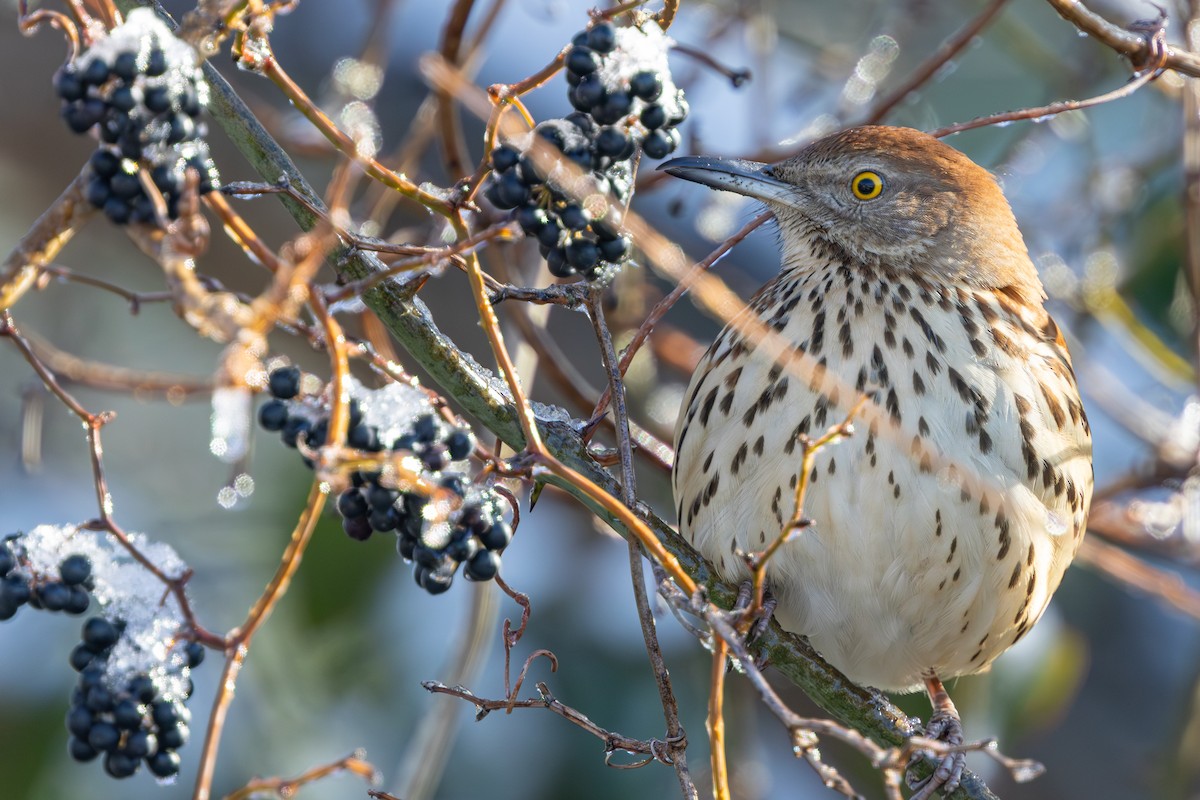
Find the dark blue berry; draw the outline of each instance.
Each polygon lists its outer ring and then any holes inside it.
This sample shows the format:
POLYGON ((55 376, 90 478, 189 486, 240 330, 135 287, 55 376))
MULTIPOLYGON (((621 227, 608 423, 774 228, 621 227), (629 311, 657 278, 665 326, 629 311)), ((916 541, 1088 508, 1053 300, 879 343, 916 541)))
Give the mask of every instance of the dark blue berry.
POLYGON ((69 586, 70 596, 64 609, 68 614, 77 615, 85 613, 90 606, 90 596, 87 590, 80 586, 69 586))
POLYGON ((16 566, 16 559, 13 553, 6 545, 0 544, 0 577, 7 576, 10 571, 16 566))
POLYGON ((665 158, 674 150, 675 144, 667 133, 660 129, 658 130, 653 130, 644 138, 642 146, 647 157, 655 159, 665 158))
POLYGON ((343 492, 339 497, 337 503, 337 508, 340 514, 346 518, 353 518, 360 517, 366 514, 368 510, 368 502, 361 492, 357 489, 352 488, 343 492))
POLYGON ((282 400, 272 399, 262 405, 259 410, 259 423, 265 430, 275 432, 282 431, 288 421, 289 415, 288 407, 282 400))
POLYGON ((188 726, 183 724, 173 726, 159 729, 158 738, 160 748, 173 750, 183 746, 188 741, 190 734, 190 730, 188 726))
POLYGON ((585 46, 574 46, 568 53, 565 59, 564 64, 569 71, 577 75, 582 76, 593 73, 599 68, 601 61, 597 53, 593 50, 585 46))
POLYGON ((62 69, 54 76, 54 86, 57 94, 64 100, 70 102, 78 101, 84 97, 86 87, 77 72, 72 69, 62 69))
POLYGON ((641 113, 640 118, 643 125, 648 129, 652 131, 666 126, 668 119, 665 109, 662 105, 656 104, 652 104, 645 107, 641 113))
POLYGON ((152 717, 156 725, 161 729, 169 728, 177 725, 181 720, 179 708, 173 701, 161 700, 151 705, 151 711, 152 717))
POLYGON ((490 158, 492 166, 495 171, 500 173, 505 172, 517 165, 520 159, 520 152, 515 148, 509 145, 500 145, 492 149, 490 158))
POLYGON ((85 698, 85 705, 94 712, 102 712, 109 711, 113 708, 115 701, 113 694, 103 685, 93 686, 87 690, 85 698))
POLYGON ((459 496, 463 496, 466 492, 467 484, 463 477, 464 476, 451 474, 445 476, 439 481, 439 485, 450 490, 459 496))
POLYGON ((587 43, 589 47, 602 54, 606 54, 612 51, 616 45, 616 31, 614 27, 611 23, 604 22, 594 26, 587 31, 587 43))
POLYGON ((110 94, 108 100, 110 106, 119 110, 127 113, 133 110, 137 105, 137 100, 131 88, 126 86, 121 86, 114 89, 110 94))
POLYGON ((130 777, 136 773, 140 764, 140 760, 124 752, 117 751, 107 753, 104 760, 104 770, 111 777, 118 779, 130 777))
POLYGON ((502 520, 493 524, 479 536, 481 544, 490 551, 500 551, 507 547, 511 540, 513 535, 513 531, 510 525, 502 520))
POLYGON ((464 576, 470 580, 479 581, 487 581, 495 577, 500 567, 500 558, 496 553, 486 550, 481 550, 472 557, 464 567, 464 576))
POLYGON ((197 117, 201 115, 203 111, 203 107, 200 101, 198 93, 192 87, 185 87, 180 97, 180 108, 187 114, 193 117, 197 117))
POLYGON ((194 137, 196 130, 196 126, 191 117, 179 111, 170 118, 167 139, 168 143, 173 144, 185 141, 194 137))
POLYGON ((599 249, 595 243, 586 239, 576 239, 569 242, 566 246, 566 254, 567 262, 578 270, 586 270, 596 265, 600 259, 599 249))
POLYGON ((433 570, 419 566, 414 569, 414 576, 419 586, 432 595, 437 595, 445 592, 450 588, 453 578, 453 573, 448 573, 438 570, 433 570))
POLYGON ((77 671, 81 671, 87 668, 96 654, 89 649, 84 644, 80 643, 73 648, 69 656, 69 662, 73 669, 77 671))
POLYGON ((64 559, 59 565, 59 574, 64 584, 71 586, 82 584, 91 576, 92 566, 90 559, 86 556, 81 554, 74 554, 64 559))
POLYGON ((117 642, 119 635, 117 628, 104 617, 92 617, 85 622, 82 628, 82 640, 85 646, 94 653, 99 653, 117 642))
POLYGON ((439 426, 436 417, 431 414, 425 414, 415 419, 413 427, 413 432, 419 443, 431 443, 438 438, 439 432, 439 426))
POLYGON ((138 759, 145 758, 154 753, 157 747, 157 738, 147 730, 135 730, 127 736, 123 751, 130 756, 138 759))
POLYGON ((124 200, 131 199, 141 193, 142 189, 139 179, 136 175, 123 172, 119 172, 110 179, 110 188, 113 195, 124 200))
POLYGON ((480 550, 480 546, 476 539, 468 536, 451 542, 446 549, 446 554, 455 561, 460 562, 464 562, 468 561, 480 550))
POLYGON ((501 176, 495 183, 495 191, 490 197, 500 209, 505 209, 515 208, 529 201, 530 195, 529 189, 515 172, 509 171, 501 176))
POLYGON ((450 460, 446 445, 439 442, 437 442, 428 446, 421 454, 421 460, 425 467, 430 470, 436 472, 441 470, 448 466, 450 460))
POLYGON ((99 752, 88 743, 84 737, 72 737, 69 743, 68 751, 72 759, 81 762, 87 762, 93 760, 98 756, 99 752))
POLYGON ((539 231, 549 222, 549 218, 545 210, 532 206, 527 205, 518 208, 516 213, 515 218, 525 234, 529 236, 536 236, 539 231))
POLYGON ((327 442, 328 437, 329 421, 327 418, 322 418, 305 434, 304 441, 311 447, 319 447, 324 446, 327 442))
POLYGON ((167 72, 167 60, 165 52, 160 48, 156 47, 149 52, 145 74, 154 78, 167 72))
POLYGON ((595 144, 598 153, 613 158, 619 158, 629 146, 629 137, 617 127, 603 127, 596 137, 595 144))
POLYGON ((647 101, 652 101, 661 96, 663 89, 663 83, 655 73, 648 71, 642 71, 635 74, 630 80, 630 90, 633 95, 647 101))
POLYGON ((180 769, 181 761, 178 754, 169 750, 161 750, 153 756, 147 759, 147 766, 154 775, 160 778, 169 778, 177 774, 180 769))
POLYGON ((418 544, 418 538, 414 535, 402 535, 398 538, 397 545, 397 549, 400 556, 407 561, 412 561, 415 554, 415 549, 418 544))
POLYGON ((306 434, 312 428, 312 424, 306 419, 299 417, 289 417, 282 431, 281 438, 285 446, 292 448, 296 448, 298 439, 302 434, 306 434))
POLYGON ((598 242, 598 247, 603 260, 610 263, 620 263, 627 257, 630 251, 631 242, 629 238, 624 236, 620 236, 613 239, 606 239, 598 242))
POLYGON ((473 438, 469 431, 459 429, 452 432, 446 441, 450 458, 455 461, 463 460, 470 455, 474 447, 473 438))
POLYGON ((269 375, 268 389, 271 394, 278 399, 286 400, 296 397, 299 393, 301 374, 299 368, 294 366, 276 368, 269 375))
POLYGON ((116 749, 120 740, 120 733, 116 726, 109 722, 100 721, 93 724, 87 735, 87 743, 97 751, 111 751, 116 749))
POLYGON ((546 256, 547 268, 554 277, 564 278, 570 277, 576 274, 575 268, 567 264, 565 254, 561 248, 550 251, 546 256))
POLYGON ((378 437, 378 430, 374 427, 361 424, 350 430, 347 439, 347 444, 351 447, 367 451, 376 452, 383 449, 378 437))
POLYGON ((99 122, 104 113, 104 106, 102 102, 94 100, 89 100, 79 103, 69 104, 63 108, 62 115, 65 122, 73 132, 81 134, 86 132, 93 126, 99 122))
POLYGON ((527 186, 532 187, 540 185, 544 183, 546 179, 546 174, 534 161, 528 154, 522 154, 516 171, 522 183, 527 186))
POLYGON ((366 494, 366 500, 374 509, 385 509, 391 507, 400 496, 400 492, 394 489, 382 486, 376 483, 369 487, 366 494))
POLYGON ((442 555, 437 551, 420 543, 415 549, 412 556, 414 561, 420 566, 429 569, 437 569, 442 563, 442 555))
POLYGON ((88 735, 94 723, 94 716, 86 707, 79 705, 74 705, 69 710, 66 719, 66 726, 69 732, 76 736, 86 738, 88 735))
POLYGON ((110 72, 109 65, 100 58, 94 58, 84 69, 80 76, 84 82, 89 84, 98 85, 105 83, 108 79, 110 72))
POLYGON ((374 531, 367 516, 360 516, 358 517, 348 517, 344 519, 342 523, 343 531, 351 538, 357 541, 364 541, 370 538, 374 531))
POLYGON ((171 109, 171 96, 169 90, 164 86, 153 86, 146 89, 143 95, 143 104, 151 111, 157 114, 163 113, 171 109))
POLYGON ((573 106, 581 111, 589 111, 605 102, 608 92, 598 75, 594 74, 584 77, 570 93, 570 99, 573 106))
POLYGON ((117 197, 110 197, 105 203, 103 209, 106 216, 115 224, 126 224, 129 220, 131 216, 132 210, 129 204, 117 197))
POLYGON ((139 675, 131 679, 128 685, 128 692, 133 698, 141 703, 147 703, 153 700, 157 691, 152 679, 146 675, 139 675))
POLYGON ((113 708, 113 722, 120 730, 134 730, 140 728, 143 720, 143 716, 136 703, 132 700, 127 698, 119 701, 113 708))
POLYGON ((563 230, 558 220, 551 218, 547 224, 542 229, 537 232, 537 238, 540 244, 547 247, 552 248, 557 246, 562 235, 563 230))
POLYGON ((618 122, 632 110, 632 98, 629 93, 622 91, 614 91, 608 93, 603 102, 593 109, 593 117, 601 124, 609 125, 618 122))
POLYGON ((103 685, 104 673, 103 669, 98 666, 90 666, 81 671, 79 684, 81 689, 84 690, 83 695, 86 698, 86 692, 92 688, 103 685))
POLYGON ((115 58, 112 71, 117 77, 126 82, 132 82, 135 78, 138 72, 137 63, 137 54, 132 52, 122 52, 115 58))
POLYGON ((591 216, 584 208, 577 204, 572 203, 568 205, 560 211, 559 217, 563 226, 568 229, 578 231, 583 230, 588 227, 591 220, 591 216))
POLYGON ((380 532, 386 532, 395 530, 399 522, 399 516, 395 510, 390 508, 378 509, 372 510, 368 516, 368 522, 372 530, 380 532))
POLYGON ((200 665, 204 660, 206 653, 205 647, 198 642, 194 641, 188 641, 184 648, 184 654, 186 659, 186 663, 189 668, 193 669, 200 665))

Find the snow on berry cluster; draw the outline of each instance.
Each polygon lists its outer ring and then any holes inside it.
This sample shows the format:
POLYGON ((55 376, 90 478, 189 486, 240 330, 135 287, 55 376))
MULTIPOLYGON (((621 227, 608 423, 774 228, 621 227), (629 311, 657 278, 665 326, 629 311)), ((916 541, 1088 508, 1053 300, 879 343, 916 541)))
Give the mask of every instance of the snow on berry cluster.
POLYGON ((680 144, 677 128, 689 111, 682 92, 672 81, 667 60, 670 41, 656 25, 618 28, 604 21, 576 35, 565 58, 570 102, 577 111, 565 118, 543 121, 530 134, 495 147, 491 155, 492 174, 484 194, 498 209, 515 209, 514 217, 527 235, 536 239, 551 274, 564 278, 580 273, 588 280, 606 280, 630 257, 631 244, 615 208, 628 202, 632 183, 632 159, 639 150, 655 160, 669 155, 680 144), (548 142, 561 156, 550 169, 533 151, 536 136, 548 142))
MULTIPOLYGON (((413 563, 416 583, 433 595, 448 590, 460 565, 467 580, 487 581, 499 574, 500 556, 511 540, 514 531, 503 517, 501 500, 492 488, 469 483, 467 460, 476 445, 469 428, 448 425, 435 412, 425 393, 413 386, 393 382, 373 392, 351 379, 347 446, 360 450, 402 458, 440 491, 434 496, 397 489, 385 470, 352 472, 351 485, 339 495, 336 505, 345 533, 354 540, 365 541, 375 533, 395 533, 400 556, 413 563)), ((327 443, 330 411, 327 397, 319 393, 302 393, 302 375, 297 367, 281 367, 270 372, 267 388, 273 398, 259 408, 259 424, 267 430, 280 433, 284 445, 295 448, 302 442, 311 450, 327 443)))
MULTIPOLYGON (((167 781, 179 773, 180 759, 177 750, 188 741, 190 713, 185 704, 192 692, 191 670, 204 660, 204 647, 179 635, 187 627, 173 596, 164 597, 164 584, 131 556, 112 535, 84 531, 72 526, 41 525, 26 533, 9 536, 0 546, 0 619, 9 619, 22 606, 83 614, 94 600, 102 612, 83 623, 80 642, 71 652, 68 663, 80 674, 65 722, 70 735, 69 754, 81 763, 102 757, 104 772, 115 778, 131 777, 144 764, 154 776, 167 781), (53 598, 66 591, 65 606, 53 598)), ((166 575, 182 575, 186 566, 168 545, 151 542, 139 534, 128 535, 133 546, 166 575)))
POLYGON ((62 116, 72 131, 82 134, 95 129, 101 144, 90 160, 91 177, 86 188, 86 199, 117 224, 156 222, 155 206, 139 177, 139 166, 145 166, 152 181, 164 197, 168 219, 178 219, 180 199, 185 187, 185 171, 189 166, 199 172, 199 191, 204 194, 219 186, 219 175, 209 155, 205 125, 200 119, 208 102, 208 91, 193 48, 175 37, 150 8, 133 9, 125 21, 55 75, 55 90, 64 101, 62 116))

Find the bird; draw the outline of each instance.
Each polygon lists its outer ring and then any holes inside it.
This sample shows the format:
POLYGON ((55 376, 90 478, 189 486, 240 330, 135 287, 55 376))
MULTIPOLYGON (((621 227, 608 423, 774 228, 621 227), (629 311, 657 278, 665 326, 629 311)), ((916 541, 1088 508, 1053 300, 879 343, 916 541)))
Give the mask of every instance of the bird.
MULTIPOLYGON (((827 135, 776 164, 703 156, 678 157, 659 166, 673 176, 762 201, 776 217, 781 269, 715 339, 695 369, 677 420, 672 481, 681 532, 729 581, 749 579, 748 555, 764 551, 792 521, 804 445, 847 418, 856 432, 814 456, 803 502, 803 525, 766 562, 766 585, 777 604, 773 614, 784 629, 803 635, 826 660, 854 682, 897 693, 926 690, 933 706, 926 735, 955 746, 963 743, 962 722, 942 680, 984 671, 1039 620, 1083 539, 1093 487, 1091 433, 1063 335, 1044 307, 1046 296, 1009 204, 993 175, 951 146, 917 129, 865 125, 827 135)), ((956 789, 964 767, 961 752, 944 757, 914 798, 956 789)))

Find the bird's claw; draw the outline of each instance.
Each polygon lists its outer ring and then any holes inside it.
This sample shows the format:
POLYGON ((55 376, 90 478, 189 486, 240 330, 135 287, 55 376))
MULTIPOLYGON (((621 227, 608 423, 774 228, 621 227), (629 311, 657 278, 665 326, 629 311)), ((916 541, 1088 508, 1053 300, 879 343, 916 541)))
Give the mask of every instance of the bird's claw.
MULTIPOLYGON (((760 607, 754 611, 753 620, 746 634, 746 642, 752 642, 765 633, 778 602, 768 590, 764 589, 763 601, 760 607)), ((745 615, 751 607, 753 596, 753 583, 748 580, 740 584, 738 594, 732 611, 736 614, 745 615)))
MULTIPOLYGON (((745 634, 745 643, 750 644, 765 633, 767 629, 778 602, 768 590, 764 590, 763 603, 753 614, 753 618, 745 634)), ((739 587, 739 591, 732 612, 735 616, 740 615, 746 615, 751 607, 753 595, 753 583, 747 579, 739 587)), ((767 657, 764 652, 756 661, 756 666, 760 671, 767 665, 767 657)))
MULTIPOLYGON (((958 751, 945 754, 932 774, 922 779, 917 779, 912 771, 913 762, 934 755, 926 751, 913 756, 906 779, 909 787, 915 791, 910 800, 929 800, 939 791, 944 795, 948 795, 958 788, 965 768, 965 753, 958 751)), ((939 710, 934 712, 926 728, 925 737, 942 742, 953 747, 961 746, 964 742, 964 732, 961 721, 954 711, 939 710)))

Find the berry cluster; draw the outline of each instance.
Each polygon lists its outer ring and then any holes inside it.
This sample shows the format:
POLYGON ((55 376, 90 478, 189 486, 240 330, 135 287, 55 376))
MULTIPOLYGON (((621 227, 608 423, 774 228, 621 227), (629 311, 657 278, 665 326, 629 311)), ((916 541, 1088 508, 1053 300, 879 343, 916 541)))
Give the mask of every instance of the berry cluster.
MULTIPOLYGON (((398 551, 402 557, 414 563, 414 577, 418 585, 434 596, 448 590, 460 565, 466 578, 473 581, 488 581, 498 574, 501 562, 500 555, 512 540, 513 530, 503 517, 498 496, 490 489, 468 488, 459 476, 447 476, 440 483, 462 499, 461 506, 446 519, 431 523, 426 518, 426 508, 431 501, 415 493, 394 493, 396 500, 384 513, 395 513, 398 551)), ((352 525, 360 525, 364 512, 370 529, 376 526, 375 516, 381 511, 375 501, 381 500, 378 490, 353 487, 339 496, 338 509, 345 516, 344 525, 349 533, 352 525)))
POLYGON ((177 219, 188 167, 199 173, 199 191, 204 194, 219 186, 219 177, 205 141, 206 126, 200 119, 208 100, 208 89, 191 48, 174 36, 150 9, 134 9, 125 22, 73 62, 63 67, 55 76, 55 90, 64 102, 62 116, 71 130, 82 134, 96 128, 101 144, 90 160, 91 177, 86 189, 87 201, 104 212, 114 223, 154 223, 158 215, 139 173, 141 166, 165 200, 167 218, 177 219))
POLYGON ((0 542, 0 621, 12 618, 24 603, 34 608, 52 611, 64 611, 69 614, 78 615, 86 612, 90 604, 89 590, 93 587, 90 561, 85 555, 75 554, 67 557, 58 564, 59 579, 16 570, 19 565, 17 554, 8 546, 11 539, 0 542))
POLYGON ((530 137, 494 147, 491 154, 492 173, 485 194, 491 203, 502 210, 515 209, 514 217, 527 235, 535 239, 552 275, 565 278, 580 273, 589 280, 607 279, 631 254, 630 238, 621 232, 621 220, 614 208, 629 201, 632 182, 632 159, 639 149, 649 158, 665 158, 680 144, 676 128, 687 116, 687 102, 671 80, 666 58, 668 41, 656 26, 618 28, 604 21, 577 35, 565 59, 570 102, 577 111, 565 118, 541 122, 530 137), (562 158, 548 159, 535 145, 535 136, 551 144, 562 158))
MULTIPOLYGON (((423 393, 409 385, 391 384, 374 392, 359 391, 350 401, 347 445, 366 452, 411 455, 427 480, 444 490, 438 502, 418 493, 396 489, 382 471, 351 473, 351 486, 342 492, 335 504, 347 536, 363 542, 377 532, 393 532, 398 536, 397 546, 402 557, 415 563, 414 573, 417 583, 433 595, 447 590, 460 564, 468 580, 491 580, 500 568, 500 553, 512 539, 512 527, 504 521, 498 496, 488 488, 468 485, 463 476, 464 462, 474 450, 475 440, 468 428, 446 425, 431 409, 423 393)), ((328 411, 320 397, 301 395, 301 373, 296 367, 282 367, 271 371, 266 385, 273 398, 260 407, 259 422, 266 430, 280 432, 285 445, 295 448, 301 440, 309 449, 323 446, 328 436, 328 411)))
POLYGON ((186 742, 188 713, 183 703, 192 693, 191 670, 203 660, 203 648, 178 636, 186 623, 174 598, 164 599, 162 582, 143 565, 153 563, 161 575, 180 576, 187 568, 171 548, 132 531, 120 540, 111 534, 88 534, 77 526, 41 525, 0 542, 1 618, 8 619, 23 602, 42 608, 55 608, 55 594, 67 597, 63 610, 81 614, 91 605, 101 606, 103 613, 84 622, 81 642, 70 652, 69 663, 79 674, 66 722, 71 738, 68 751, 78 761, 91 761, 103 754, 104 770, 117 779, 135 774, 143 760, 154 775, 167 780, 178 772, 180 762, 176 750, 186 742), (140 561, 131 555, 129 548, 136 548, 140 561), (48 578, 57 571, 58 580, 48 578))
POLYGON ((110 657, 125 631, 124 622, 112 622, 103 617, 91 617, 82 627, 82 640, 70 654, 70 665, 80 673, 78 686, 73 692, 65 726, 71 734, 69 753, 77 761, 88 762, 103 754, 104 771, 113 778, 126 778, 136 774, 143 760, 151 773, 160 778, 170 778, 180 771, 180 757, 176 751, 188 741, 190 714, 184 702, 191 693, 191 681, 185 674, 204 660, 204 648, 195 642, 182 643, 182 663, 178 669, 184 679, 184 689, 177 695, 163 691, 151 675, 143 672, 125 676, 114 684, 109 667, 110 657))

